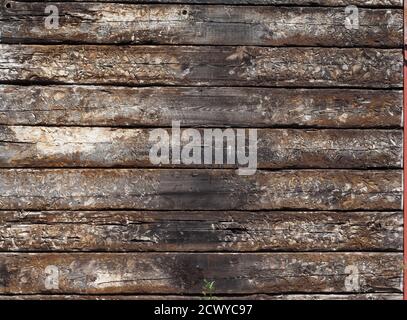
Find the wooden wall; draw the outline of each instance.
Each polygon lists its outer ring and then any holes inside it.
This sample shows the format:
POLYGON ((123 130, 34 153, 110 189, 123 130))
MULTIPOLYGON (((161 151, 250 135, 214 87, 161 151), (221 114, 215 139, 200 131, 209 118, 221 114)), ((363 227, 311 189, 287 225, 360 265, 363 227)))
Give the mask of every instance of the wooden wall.
POLYGON ((291 299, 401 299, 403 274, 402 155, 403 15, 401 0, 158 0, 96 1, 34 2, 0 0, 0 295, 2 299, 72 298, 91 299, 201 298, 205 280, 215 281, 215 296, 228 298, 291 299), (150 128, 171 126, 171 120, 179 120, 184 127, 258 128, 258 172, 252 176, 238 176, 233 166, 154 166, 148 160, 150 128), (346 29, 346 5, 358 5, 360 29, 346 29), (59 29, 46 29, 46 6, 52 4, 59 9, 59 29))

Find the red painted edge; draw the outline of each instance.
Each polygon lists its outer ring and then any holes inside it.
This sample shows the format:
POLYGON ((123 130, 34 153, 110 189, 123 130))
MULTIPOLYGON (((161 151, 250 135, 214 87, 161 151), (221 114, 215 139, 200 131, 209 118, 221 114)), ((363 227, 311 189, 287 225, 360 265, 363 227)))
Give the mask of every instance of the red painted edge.
POLYGON ((404 149, 403 172, 403 200, 404 222, 404 262, 403 266, 404 274, 404 284, 403 288, 404 296, 404 300, 407 300, 407 243, 407 227, 406 229, 407 221, 407 183, 407 126, 405 125, 407 122, 407 67, 406 63, 407 53, 407 17, 407 1, 405 0, 404 3, 404 49, 403 47, 404 55, 404 87, 403 94, 404 98, 403 109, 403 117, 404 139, 403 145, 404 149))

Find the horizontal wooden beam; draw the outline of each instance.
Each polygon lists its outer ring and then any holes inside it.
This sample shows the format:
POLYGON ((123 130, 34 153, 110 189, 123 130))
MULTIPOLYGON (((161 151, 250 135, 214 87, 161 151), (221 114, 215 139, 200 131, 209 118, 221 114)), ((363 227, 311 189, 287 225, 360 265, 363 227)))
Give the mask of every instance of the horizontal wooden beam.
POLYGON ((137 4, 150 3, 152 2, 157 3, 164 3, 169 4, 173 3, 190 4, 227 4, 250 5, 276 5, 313 6, 317 5, 326 6, 342 6, 355 5, 371 7, 402 7, 402 0, 327 0, 256 0, 70 0, 73 2, 120 2, 137 4))
POLYGON ((286 48, 194 46, 127 46, 59 45, 53 46, 31 45, 10 45, 2 44, 0 48, 0 81, 11 82, 75 83, 86 84, 166 85, 217 86, 221 85, 238 86, 328 87, 352 87, 397 88, 402 87, 403 72, 403 57, 401 49, 331 48, 286 48))
POLYGON ((227 126, 262 127, 284 126, 289 127, 335 127, 339 128, 390 127, 402 127, 402 108, 403 100, 402 91, 396 90, 308 89, 244 88, 223 87, 217 88, 155 87, 139 88, 96 86, 24 86, 0 85, 0 124, 15 125, 49 125, 62 126, 66 125, 117 126, 150 126, 159 127, 171 126, 173 120, 178 120, 182 126, 206 126, 223 127, 227 126))
POLYGON ((59 27, 51 30, 45 25, 45 18, 50 14, 45 12, 45 7, 50 3, 38 2, 29 2, 7 1, 9 8, 3 8, 0 14, 1 37, 3 42, 8 41, 19 43, 63 42, 94 43, 180 44, 209 45, 312 46, 342 46, 403 47, 403 9, 360 9, 358 26, 350 30, 345 24, 347 14, 344 8, 284 7, 227 6, 150 4, 146 5, 98 3, 59 2, 51 3, 59 9, 59 27))
MULTIPOLYGON (((366 294, 285 294, 281 295, 259 294, 236 296, 215 296, 216 300, 293 300, 297 301, 308 300, 361 300, 402 300, 402 294, 392 293, 370 293, 366 294)), ((203 300, 208 299, 201 295, 192 296, 190 295, 163 295, 159 296, 155 295, 66 295, 57 294, 53 295, 0 295, 0 300, 203 300)))
POLYGON ((258 210, 299 209, 322 210, 400 210, 402 205, 402 172, 394 170, 380 171, 334 170, 272 171, 259 171, 253 176, 239 176, 235 170, 182 169, 178 170, 168 169, 151 170, 129 169, 48 169, 42 170, 20 169, 1 169, 0 174, 0 209, 20 210, 99 209, 195 210, 258 210))
POLYGON ((214 295, 231 294, 280 293, 312 292, 335 293, 369 293, 373 291, 385 293, 400 293, 402 284, 402 253, 304 253, 212 254, 162 253, 102 254, 74 254, 56 253, 54 254, 0 254, 0 293, 48 294, 46 293, 90 294, 202 294, 205 279, 214 282, 214 295))
MULTIPOLYGON (((16 126, 0 126, 0 167, 7 167, 130 167, 156 167, 237 168, 240 164, 227 165, 228 143, 223 139, 216 139, 221 145, 220 149, 223 155, 223 164, 204 164, 204 154, 210 149, 213 154, 220 147, 215 144, 203 149, 205 133, 213 135, 213 129, 202 129, 195 131, 202 139, 194 142, 200 161, 192 164, 153 164, 150 158, 150 151, 158 141, 150 140, 152 129, 125 129, 74 127, 38 127, 16 126)), ((256 167, 265 169, 288 168, 396 168, 401 168, 402 158, 402 130, 339 130, 335 129, 315 130, 281 129, 258 129, 257 134, 257 156, 256 167)), ((190 143, 190 138, 184 137, 181 141, 181 150, 190 143)), ((172 136, 172 128, 164 131, 170 137, 176 137, 175 132, 172 136)), ((249 129, 240 129, 249 138, 249 129)), ((232 129, 231 133, 236 137, 236 130, 232 129)), ((167 144, 170 148, 170 139, 167 144)), ((247 147, 247 142, 243 144, 247 147)))
POLYGON ((220 211, 202 212, 166 211, 162 212, 130 211, 50 211, 37 212, 2 211, 0 217, 0 247, 2 251, 171 251, 278 251, 328 251, 333 249, 341 251, 401 251, 403 247, 403 212, 246 212, 220 211))

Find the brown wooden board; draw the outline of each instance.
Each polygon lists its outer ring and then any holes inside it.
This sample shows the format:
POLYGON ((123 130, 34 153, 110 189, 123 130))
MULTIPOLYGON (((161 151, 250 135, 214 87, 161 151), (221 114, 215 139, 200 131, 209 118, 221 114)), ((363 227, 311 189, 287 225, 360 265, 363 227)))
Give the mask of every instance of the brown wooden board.
MULTIPOLYGON (((137 4, 138 3, 162 3, 169 4, 173 3, 190 4, 225 4, 232 5, 230 4, 249 5, 283 5, 302 6, 306 5, 313 6, 317 5, 330 6, 341 6, 354 5, 370 7, 402 7, 402 0, 70 0, 73 2, 124 2, 137 4)), ((22 0, 26 2, 33 0, 22 0)))
POLYGON ((173 46, 127 46, 59 45, 53 46, 31 45, 10 45, 2 44, 0 48, 0 81, 14 82, 71 83, 89 84, 164 85, 220 86, 218 85, 240 86, 321 87, 351 87, 402 88, 403 55, 401 49, 340 48, 271 48, 261 47, 173 46))
MULTIPOLYGON (((124 129, 73 127, 57 127, 0 126, 0 167, 145 167, 210 167, 214 168, 225 167, 238 167, 239 163, 231 165, 227 164, 228 144, 221 140, 219 146, 213 143, 216 148, 223 148, 223 164, 204 164, 204 155, 207 150, 203 147, 205 134, 213 134, 213 129, 203 129, 195 131, 201 136, 200 141, 193 142, 200 161, 192 164, 165 164, 153 165, 150 157, 151 149, 157 142, 151 139, 151 129, 124 129)), ((402 130, 335 130, 259 129, 257 133, 257 167, 265 169, 298 168, 401 168, 402 156, 402 130)), ((180 146, 182 150, 191 143, 189 137, 182 137, 180 146)), ((170 138, 177 136, 169 130, 165 130, 170 138)), ((241 129, 247 139, 250 131, 241 129)), ((236 130, 229 129, 230 134, 236 135, 236 130)))
POLYGON ((202 294, 204 279, 215 281, 215 294, 233 294, 317 292, 324 293, 350 293, 389 292, 400 293, 402 284, 402 253, 257 253, 231 254, 219 253, 215 254, 161 253, 136 253, 118 254, 98 253, 88 254, 80 253, 76 254, 56 253, 54 254, 0 254, 0 293, 12 293, 41 294, 52 293, 111 294, 124 293, 177 294, 202 294), (356 276, 358 280, 351 284, 356 276))
MULTIPOLYGON (((295 294, 273 295, 259 294, 235 296, 222 296, 216 295, 215 300, 292 300, 296 301, 309 300, 354 300, 358 301, 371 300, 403 300, 403 295, 395 293, 371 293, 367 294, 295 294)), ((198 296, 184 295, 163 295, 159 296, 155 295, 61 295, 56 294, 52 295, 0 295, 0 300, 4 301, 5 300, 207 300, 207 298, 202 295, 198 296)))
POLYGON ((268 211, 257 212, 217 211, 200 212, 192 211, 162 211, 158 212, 132 211, 2 211, 0 217, 0 250, 5 251, 189 251, 216 251, 220 252, 239 251, 330 251, 334 248, 338 251, 401 251, 403 247, 403 221, 401 212, 310 212, 268 211))
POLYGON ((0 85, 0 123, 6 125, 43 125, 64 126, 69 125, 92 126, 139 126, 168 127, 172 125, 172 120, 179 120, 181 126, 244 127, 331 127, 335 128, 402 127, 402 106, 403 102, 402 91, 394 90, 307 89, 243 88, 224 87, 214 88, 158 87, 135 88, 102 86, 24 86, 0 85))
POLYGON ((341 170, 259 171, 254 176, 240 176, 233 170, 183 169, 179 170, 165 169, 152 170, 142 169, 72 169, 68 170, 54 169, 38 170, 16 169, 1 169, 0 174, 0 209, 13 209, 17 210, 32 209, 40 210, 77 209, 115 209, 184 210, 261 210, 274 209, 345 210, 400 210, 402 205, 402 172, 398 170, 376 171, 341 170))
POLYGON ((345 23, 347 14, 343 7, 326 8, 304 7, 243 6, 173 5, 164 4, 144 5, 103 3, 53 2, 59 11, 59 27, 51 30, 45 25, 45 19, 49 14, 44 11, 49 2, 26 2, 6 1, 10 7, 1 11, 0 24, 2 41, 33 43, 45 42, 110 43, 176 44, 213 45, 310 46, 350 46, 403 47, 403 13, 401 9, 359 9, 359 25, 357 29, 349 29, 345 23))

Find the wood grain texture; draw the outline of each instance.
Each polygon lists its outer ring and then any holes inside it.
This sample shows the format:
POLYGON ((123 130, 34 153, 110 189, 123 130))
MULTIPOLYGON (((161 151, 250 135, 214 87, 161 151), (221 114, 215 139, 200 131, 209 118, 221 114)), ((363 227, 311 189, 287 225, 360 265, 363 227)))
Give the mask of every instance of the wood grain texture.
MULTIPOLYGON (((285 294, 281 295, 259 294, 235 296, 216 296, 217 300, 291 300, 295 301, 310 300, 331 300, 335 301, 340 300, 355 300, 359 301, 370 300, 403 300, 403 295, 395 293, 369 293, 367 294, 285 294)), ((0 295, 0 300, 4 301, 5 300, 205 300, 204 296, 178 295, 163 295, 159 296, 155 295, 61 295, 56 294, 52 295, 0 295)))
POLYGON ((402 280, 402 253, 288 253, 226 254, 222 253, 214 254, 164 253, 90 254, 80 253, 76 254, 54 253, 56 254, 0 254, 0 293, 48 294, 46 293, 86 294, 201 294, 205 278, 215 282, 216 294, 234 294, 315 292, 316 293, 368 293, 372 292, 395 293, 401 292, 402 280), (354 279, 356 273, 359 279, 357 287, 349 286, 349 275, 354 279), (51 275, 54 281, 50 281, 51 275))
POLYGON ((254 176, 240 176, 233 170, 183 169, 179 170, 169 169, 152 170, 128 169, 71 169, 67 170, 59 169, 33 170, 29 169, 1 169, 0 174, 0 209, 21 210, 98 209, 198 210, 237 210, 298 209, 321 210, 401 210, 402 203, 402 172, 395 170, 380 171, 334 170, 275 171, 277 172, 259 171, 254 176))
POLYGON ((171 126, 172 119, 180 121, 182 126, 206 126, 223 127, 227 126, 262 127, 334 127, 338 128, 393 127, 402 127, 402 91, 372 90, 305 89, 245 88, 222 87, 218 88, 155 87, 139 88, 96 86, 24 86, 0 85, 0 123, 10 125, 49 125, 62 126, 66 125, 97 126, 145 126, 162 127, 171 126))
MULTIPOLYGON (((157 141, 150 140, 151 129, 124 129, 73 127, 38 127, 16 126, 0 126, 0 167, 145 167, 230 168, 238 168, 238 163, 229 166, 226 162, 228 151, 227 143, 222 143, 224 157, 223 164, 204 165, 204 141, 193 143, 201 154, 199 164, 164 164, 154 165, 150 160, 150 151, 157 141)), ((402 145, 402 130, 335 130, 259 129, 257 133, 257 167, 265 169, 292 168, 401 168, 403 150, 402 145)), ((182 137, 181 142, 181 149, 191 143, 189 137, 182 137)), ((203 138, 205 131, 212 133, 212 129, 197 130, 203 138)), ((171 129, 167 129, 168 135, 171 139, 171 129)), ((248 130, 244 130, 247 139, 249 135, 248 130)), ((211 150, 215 147, 213 143, 211 150)))
POLYGON ((202 299, 204 279, 215 281, 215 296, 225 299, 304 300, 400 300, 403 286, 402 147, 402 0, 175 0, 101 0, 56 2, 0 0, 0 41, 0 72, 0 271, 0 299, 202 299), (170 127, 172 120, 181 121, 182 127, 194 127, 201 131, 206 127, 258 128, 258 172, 252 176, 239 176, 235 166, 152 167, 148 157, 151 144, 148 139, 151 128, 170 127), (44 24, 44 7, 52 3, 59 8, 60 28, 48 31, 44 24), (351 31, 344 27, 347 5, 359 5, 360 29, 351 31))
MULTIPOLYGON (((251 5, 296 5, 303 6, 308 5, 312 6, 316 5, 329 6, 340 6, 355 5, 371 7, 402 7, 402 0, 154 0, 157 3, 171 3, 194 4, 228 4, 251 5)), ((152 0, 70 0, 73 2, 124 2, 137 4, 138 3, 151 3, 152 0)))
POLYGON ((222 252, 237 251, 314 251, 401 251, 403 247, 403 218, 400 212, 231 212, 188 212, 86 211, 48 211, 38 212, 2 211, 0 217, 0 250, 5 251, 179 251, 218 251, 222 252))
POLYGON ((398 88, 402 87, 402 79, 403 57, 401 49, 335 48, 268 48, 264 47, 170 46, 129 46, 57 45, 53 46, 31 45, 10 45, 2 44, 0 48, 0 81, 13 82, 39 81, 43 82, 92 84, 163 85, 262 86, 313 87, 351 87, 398 88))
POLYGON ((359 26, 358 30, 345 28, 345 20, 348 15, 343 8, 276 7, 185 5, 160 5, 154 4, 142 5, 58 2, 53 3, 59 10, 60 15, 59 22, 60 27, 50 31, 43 22, 49 14, 45 12, 45 7, 50 3, 38 2, 19 2, 6 0, 10 8, 3 9, 0 14, 1 41, 33 43, 47 42, 106 43, 172 44, 212 45, 313 46, 343 46, 403 47, 403 13, 401 9, 359 9, 359 26))

